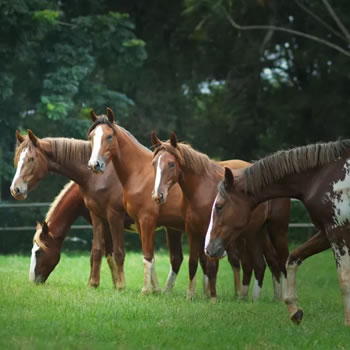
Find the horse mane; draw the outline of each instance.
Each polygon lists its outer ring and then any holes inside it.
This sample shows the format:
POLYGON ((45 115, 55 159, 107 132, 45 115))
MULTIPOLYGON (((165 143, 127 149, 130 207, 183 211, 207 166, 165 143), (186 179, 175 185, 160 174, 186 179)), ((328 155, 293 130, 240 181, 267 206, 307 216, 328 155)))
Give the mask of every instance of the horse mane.
POLYGON ((56 196, 54 200, 51 204, 45 218, 45 220, 48 224, 55 210, 59 204, 65 197, 71 189, 75 183, 74 181, 69 181, 63 188, 60 193, 56 196))
MULTIPOLYGON (((39 141, 47 141, 50 143, 51 151, 58 162, 64 164, 68 160, 88 162, 91 153, 91 149, 90 142, 71 138, 44 138, 39 141)), ((37 147, 33 145, 29 138, 24 141, 17 147, 14 159, 14 164, 17 168, 18 161, 21 153, 23 149, 27 147, 31 150, 37 147)))
POLYGON ((183 168, 185 167, 193 171, 195 174, 200 175, 215 176, 223 174, 223 168, 216 162, 210 159, 207 155, 196 150, 192 148, 189 144, 182 142, 177 144, 176 148, 171 145, 169 140, 163 143, 159 146, 154 149, 154 155, 163 150, 173 155, 183 168))
POLYGON ((251 166, 245 169, 244 173, 246 180, 246 191, 250 192, 254 194, 263 189, 267 186, 280 180, 288 175, 297 174, 316 167, 328 164, 335 161, 344 155, 346 149, 350 147, 350 139, 345 140, 339 140, 334 142, 322 143, 317 143, 305 146, 298 147, 288 150, 282 150, 272 154, 256 162, 251 166))

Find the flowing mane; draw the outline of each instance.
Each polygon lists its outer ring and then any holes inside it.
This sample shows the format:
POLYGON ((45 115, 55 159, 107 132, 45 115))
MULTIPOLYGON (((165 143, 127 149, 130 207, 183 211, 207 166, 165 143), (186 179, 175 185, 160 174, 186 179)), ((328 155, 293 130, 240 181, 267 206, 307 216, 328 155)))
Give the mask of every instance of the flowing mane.
POLYGON ((198 151, 194 149, 188 144, 182 142, 177 144, 176 148, 171 145, 169 140, 168 140, 155 149, 154 154, 155 156, 159 151, 164 150, 170 153, 175 157, 182 167, 185 167, 192 170, 195 174, 200 175, 206 175, 210 176, 223 175, 223 168, 216 162, 212 160, 205 154, 198 151))
MULTIPOLYGON (((65 161, 72 161, 88 162, 91 152, 91 147, 89 142, 87 141, 70 138, 45 138, 40 140, 41 143, 46 141, 50 143, 51 151, 58 162, 64 164, 65 161)), ((17 167, 18 161, 22 150, 28 147, 30 151, 36 148, 35 147, 28 137, 25 141, 24 141, 17 147, 15 155, 14 162, 15 167, 17 167)))
POLYGON ((264 189, 268 185, 276 182, 288 175, 296 174, 320 166, 328 164, 335 161, 345 153, 346 149, 350 147, 350 139, 324 143, 319 143, 298 147, 288 150, 281 150, 258 161, 243 171, 246 179, 246 190, 254 194, 260 190, 264 189))

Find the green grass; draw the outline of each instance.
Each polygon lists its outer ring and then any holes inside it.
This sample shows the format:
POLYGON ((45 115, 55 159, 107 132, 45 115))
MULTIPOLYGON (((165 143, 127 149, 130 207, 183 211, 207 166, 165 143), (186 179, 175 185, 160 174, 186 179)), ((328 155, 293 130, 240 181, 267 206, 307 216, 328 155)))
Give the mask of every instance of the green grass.
MULTIPOLYGON (((196 297, 192 302, 186 301, 187 273, 187 256, 184 261, 175 288, 171 294, 143 296, 139 293, 144 279, 141 254, 129 253, 125 261, 127 289, 121 293, 113 289, 106 262, 103 263, 100 286, 97 290, 86 287, 89 274, 89 257, 85 255, 63 255, 59 264, 44 286, 36 286, 28 281, 29 256, 0 256, 0 349, 250 349, 350 349, 350 329, 343 325, 343 304, 338 284, 333 255, 329 251, 311 258, 302 265, 298 274, 298 295, 305 314, 303 322, 299 327, 290 322, 284 303, 273 301, 271 276, 267 271, 261 298, 258 302, 236 300, 233 296, 232 272, 226 260, 222 262, 218 278, 218 300, 215 305, 202 296, 201 272, 198 276, 196 297)), ((164 285, 169 270, 169 261, 166 253, 157 253, 156 266, 160 284, 164 285)))

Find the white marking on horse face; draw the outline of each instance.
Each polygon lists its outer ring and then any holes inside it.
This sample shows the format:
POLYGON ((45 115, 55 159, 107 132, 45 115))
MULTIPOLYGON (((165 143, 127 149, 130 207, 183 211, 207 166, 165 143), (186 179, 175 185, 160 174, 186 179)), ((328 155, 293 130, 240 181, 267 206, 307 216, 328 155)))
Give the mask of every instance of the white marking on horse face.
POLYGON ((252 298, 254 299, 258 299, 260 295, 261 287, 260 288, 259 284, 257 280, 255 280, 253 291, 252 298))
POLYGON ((31 253, 32 251, 30 266, 29 276, 29 280, 32 282, 35 282, 36 278, 35 274, 36 260, 36 253, 40 248, 36 242, 34 242, 34 244, 31 253))
POLYGON ((96 127, 95 132, 93 138, 93 147, 89 163, 91 162, 93 163, 98 159, 98 155, 101 147, 103 134, 103 129, 101 125, 100 125, 96 127))
POLYGON ((158 159, 156 173, 155 184, 154 188, 154 192, 157 196, 158 195, 158 191, 161 179, 161 175, 160 160, 162 156, 161 154, 158 159))
POLYGON ((333 218, 335 226, 342 226, 350 222, 350 159, 344 164, 345 172, 345 176, 343 180, 339 180, 333 183, 333 194, 327 193, 328 197, 334 205, 334 213, 333 218))
POLYGON ((209 225, 207 231, 205 239, 205 251, 209 244, 211 237, 211 233, 213 225, 213 218, 215 205, 218 197, 218 195, 217 194, 213 203, 211 211, 211 216, 209 225))
POLYGON ((20 155, 18 164, 15 175, 12 182, 11 187, 13 190, 16 181, 21 175, 22 168, 23 166, 24 160, 28 151, 28 147, 26 147, 21 153, 20 155))

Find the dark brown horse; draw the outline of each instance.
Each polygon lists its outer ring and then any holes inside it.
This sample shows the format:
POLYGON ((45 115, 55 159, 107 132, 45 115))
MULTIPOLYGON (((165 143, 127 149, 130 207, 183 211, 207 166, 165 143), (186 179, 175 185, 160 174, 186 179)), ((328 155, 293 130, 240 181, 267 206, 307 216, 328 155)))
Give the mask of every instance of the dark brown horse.
MULTIPOLYGON (((155 270, 154 253, 154 234, 157 226, 166 226, 178 230, 184 230, 184 222, 181 211, 182 191, 176 184, 169 193, 170 203, 160 207, 150 199, 154 183, 152 163, 152 153, 138 142, 129 132, 114 123, 114 114, 108 107, 107 115, 93 116, 93 123, 89 130, 89 138, 92 143, 92 152, 88 165, 94 173, 103 173, 106 166, 112 161, 117 174, 124 189, 123 203, 128 213, 135 221, 140 234, 143 254, 144 274, 144 283, 142 293, 150 293, 158 284, 155 270)), ((204 272, 204 280, 206 280, 206 256, 202 254, 201 264, 204 272)), ((191 288, 188 295, 191 296, 191 288)))
MULTIPOLYGON (((190 245, 190 256, 196 257, 198 244, 200 251, 204 252, 204 241, 209 222, 212 205, 215 198, 218 184, 223 177, 224 171, 223 165, 232 169, 245 168, 251 164, 240 160, 233 160, 222 162, 217 162, 209 159, 208 156, 195 150, 189 144, 178 143, 175 134, 171 134, 170 141, 162 142, 158 139, 155 133, 152 133, 152 142, 155 148, 153 159, 153 163, 155 174, 155 183, 152 197, 158 204, 166 203, 168 193, 173 186, 178 183, 184 194, 182 205, 182 209, 185 220, 186 230, 193 240, 196 239, 196 244, 190 245), (196 251, 192 252, 193 245, 196 251)), ((253 293, 253 297, 257 297, 263 282, 265 267, 264 252, 276 282, 280 281, 281 271, 285 272, 284 266, 288 256, 288 231, 290 199, 281 199, 270 203, 266 202, 256 208, 244 230, 244 243, 252 260, 256 282, 253 293), (266 229, 270 229, 272 237, 278 237, 279 246, 276 251, 281 253, 277 261, 275 252, 265 248, 269 238, 266 229), (279 209, 279 217, 270 215, 279 209)), ((215 283, 217 262, 212 262, 212 266, 208 265, 208 273, 212 295, 215 294, 215 283)), ((249 284, 243 280, 243 295, 247 292, 249 284)))
POLYGON ((308 257, 323 251, 331 246, 335 257, 340 287, 344 298, 345 318, 345 324, 350 325, 350 218, 350 140, 315 144, 284 151, 280 151, 257 162, 246 170, 232 173, 229 169, 225 169, 225 179, 221 184, 213 206, 212 220, 207 233, 209 235, 207 251, 210 256, 220 255, 224 245, 239 236, 241 232, 240 226, 248 220, 254 207, 264 200, 285 196, 296 198, 302 201, 308 211, 312 221, 319 230, 317 234, 291 253, 287 262, 287 287, 285 299, 291 319, 298 324, 302 320, 303 312, 297 307, 296 286, 296 272, 302 262, 308 257), (231 231, 234 224, 235 230, 231 231))
MULTIPOLYGON (((100 269, 101 261, 105 248, 105 242, 111 241, 113 246, 113 259, 109 258, 109 262, 115 261, 113 269, 114 278, 117 288, 124 288, 125 284, 123 267, 125 254, 124 249, 124 228, 125 210, 122 202, 123 190, 112 166, 106 167, 105 176, 97 177, 90 172, 86 165, 90 156, 91 150, 89 142, 63 138, 51 138, 39 139, 29 130, 27 138, 16 133, 18 144, 15 157, 15 165, 17 169, 11 187, 11 193, 17 199, 25 199, 28 191, 34 188, 37 183, 47 175, 49 171, 64 175, 77 183, 83 196, 85 205, 90 211, 93 227, 93 247, 91 255, 91 272, 89 286, 98 286, 100 279, 100 269)), ((168 229, 167 235, 173 273, 167 281, 167 287, 171 288, 174 284, 176 275, 180 267, 182 260, 181 240, 178 232, 168 229)))

